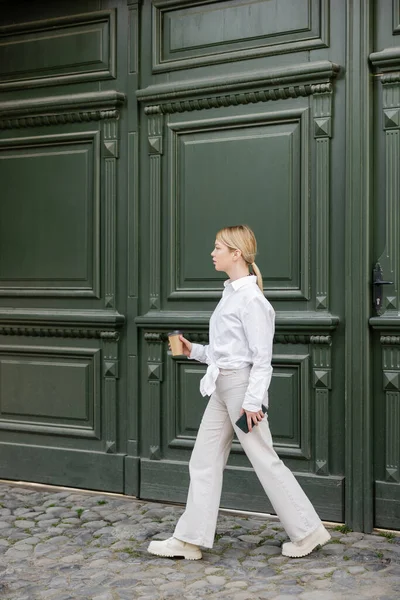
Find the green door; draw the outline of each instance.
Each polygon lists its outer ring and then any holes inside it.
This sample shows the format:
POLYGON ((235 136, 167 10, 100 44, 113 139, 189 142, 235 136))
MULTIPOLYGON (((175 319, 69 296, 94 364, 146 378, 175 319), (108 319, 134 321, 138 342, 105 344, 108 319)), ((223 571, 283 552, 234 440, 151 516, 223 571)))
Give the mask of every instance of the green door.
MULTIPOLYGON (((400 528, 400 256, 399 251, 400 9, 398 0, 145 0, 97 0, 32 3, 27 14, 23 0, 0 0, 0 477, 122 492, 152 499, 185 502, 188 484, 188 463, 205 403, 198 390, 205 366, 168 355, 166 333, 179 326, 192 341, 208 343, 208 320, 221 294, 224 279, 214 271, 210 258, 216 231, 225 224, 248 223, 257 234, 265 291, 277 314, 269 414, 276 449, 304 487, 322 517, 368 532, 373 526, 400 528), (377 312, 372 308, 373 268, 379 263, 383 274, 382 299, 377 312)), ((222 506, 269 512, 271 508, 236 440, 225 475, 222 506)))
MULTIPOLYGON (((134 490, 137 480, 134 455, 134 400, 127 410, 127 350, 133 355, 132 342, 127 346, 125 322, 127 307, 127 234, 128 194, 133 197, 133 186, 127 190, 128 135, 137 130, 134 101, 128 118, 125 108, 127 97, 135 99, 136 79, 135 60, 137 3, 118 0, 29 3, 5 0, 1 2, 0 41, 0 478, 4 478, 119 492, 134 490), (128 23, 131 28, 129 66, 127 53, 128 23)), ((130 314, 135 310, 131 299, 130 314)))
POLYGON ((393 13, 379 11, 376 21, 376 44, 370 60, 374 74, 375 127, 374 134, 374 155, 375 163, 373 265, 376 269, 371 275, 376 307, 370 320, 374 347, 373 434, 371 443, 373 451, 374 523, 376 527, 400 529, 400 297, 400 246, 399 242, 400 220, 399 202, 400 194, 399 171, 400 139, 400 46, 398 36, 400 29, 400 12, 398 3, 394 3, 393 13), (378 285, 380 278, 389 283, 378 285))
MULTIPOLYGON (((168 354, 166 332, 179 326, 192 341, 208 342, 208 319, 221 294, 224 279, 212 267, 210 256, 217 230, 226 224, 247 223, 254 229, 260 245, 258 262, 264 277, 265 293, 277 312, 273 378, 270 397, 270 421, 277 451, 296 475, 323 518, 336 521, 344 520, 344 283, 345 79, 337 79, 339 65, 344 65, 345 2, 334 3, 337 14, 329 16, 329 2, 300 2, 282 3, 265 1, 247 4, 227 2, 185 2, 174 4, 158 1, 142 6, 142 88, 137 94, 142 107, 141 184, 141 313, 137 321, 140 333, 141 377, 140 410, 140 497, 185 502, 188 484, 188 462, 206 400, 201 397, 198 388, 206 366, 183 359, 174 359, 168 354), (146 43, 153 34, 151 57, 146 43)), ((222 506, 268 512, 272 509, 239 445, 235 440, 225 476, 222 506)))

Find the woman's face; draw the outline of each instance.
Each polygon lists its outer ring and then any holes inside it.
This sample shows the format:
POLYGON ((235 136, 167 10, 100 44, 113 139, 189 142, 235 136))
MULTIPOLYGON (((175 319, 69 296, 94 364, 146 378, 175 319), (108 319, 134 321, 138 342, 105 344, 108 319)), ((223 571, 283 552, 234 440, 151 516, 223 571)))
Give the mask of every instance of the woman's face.
POLYGON ((216 271, 220 271, 229 272, 233 265, 235 261, 234 260, 235 252, 233 251, 226 245, 218 239, 215 242, 215 247, 211 254, 216 271))

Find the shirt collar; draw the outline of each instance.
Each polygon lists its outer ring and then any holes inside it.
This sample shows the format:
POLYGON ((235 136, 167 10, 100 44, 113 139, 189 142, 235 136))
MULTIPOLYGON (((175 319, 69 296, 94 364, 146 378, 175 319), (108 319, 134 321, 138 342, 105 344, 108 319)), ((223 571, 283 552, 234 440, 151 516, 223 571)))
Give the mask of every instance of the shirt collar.
POLYGON ((252 283, 256 283, 257 277, 254 275, 249 275, 237 279, 237 280, 232 281, 229 279, 224 282, 225 289, 230 284, 235 291, 246 285, 248 285, 252 283))

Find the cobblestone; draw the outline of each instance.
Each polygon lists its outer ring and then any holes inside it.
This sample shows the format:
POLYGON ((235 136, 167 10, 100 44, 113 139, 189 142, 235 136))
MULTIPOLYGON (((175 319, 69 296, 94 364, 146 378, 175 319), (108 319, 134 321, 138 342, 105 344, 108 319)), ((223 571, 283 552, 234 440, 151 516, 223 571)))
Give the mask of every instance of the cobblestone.
POLYGON ((157 558, 147 553, 147 545, 153 537, 163 539, 172 534, 175 522, 182 512, 182 507, 140 501, 125 497, 23 485, 0 483, 0 597, 4 600, 139 600, 220 600, 391 600, 400 597, 400 534, 380 534, 345 533, 345 528, 331 528, 332 541, 323 548, 302 559, 289 559, 281 555, 281 544, 288 538, 278 520, 265 517, 219 514, 216 540, 213 550, 203 550, 203 560, 197 562, 157 558))

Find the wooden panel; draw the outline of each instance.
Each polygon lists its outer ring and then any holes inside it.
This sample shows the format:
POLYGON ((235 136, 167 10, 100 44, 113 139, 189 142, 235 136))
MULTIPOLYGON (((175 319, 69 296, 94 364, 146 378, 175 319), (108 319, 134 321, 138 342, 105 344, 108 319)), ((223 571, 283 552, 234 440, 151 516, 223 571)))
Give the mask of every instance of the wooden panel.
POLYGON ((293 52, 328 46, 328 19, 329 3, 325 0, 251 0, 241 4, 235 0, 220 2, 210 0, 200 1, 187 0, 171 7, 171 2, 163 0, 154 2, 153 13, 153 71, 159 71, 186 68, 195 66, 269 55, 278 53, 293 52))
POLYGON ((311 454, 310 422, 311 416, 311 391, 309 383, 309 355, 274 354, 272 363, 274 369, 269 393, 270 403, 268 414, 271 431, 273 435, 275 449, 282 456, 290 456, 309 459, 311 454))
POLYGON ((92 349, 42 347, 0 346, 0 429, 7 429, 15 431, 38 432, 100 439, 100 407, 101 403, 100 382, 100 350, 92 349))
POLYGON ((94 132, 82 134, 69 134, 4 140, 0 141, 0 179, 2 183, 2 201, 0 207, 0 295, 17 296, 82 296, 99 297, 99 223, 100 219, 99 190, 99 134, 94 132))
MULTIPOLYGON (((273 366, 274 370, 270 390, 270 404, 268 416, 276 450, 281 456, 309 459, 311 451, 310 424, 311 413, 310 404, 311 392, 309 384, 309 354, 280 354, 273 357, 273 366)), ((167 363, 168 397, 163 403, 168 408, 169 424, 167 436, 169 448, 193 449, 200 422, 209 398, 202 398, 199 392, 199 383, 206 370, 207 366, 183 359, 169 359, 167 363)), ((233 453, 244 453, 238 441, 233 442, 233 453)))
POLYGON ((379 527, 391 529, 400 529, 400 496, 398 483, 392 483, 380 481, 375 481, 375 519, 374 523, 375 527, 379 527))
POLYGON ((115 55, 114 51, 115 35, 114 11, 103 11, 19 24, 0 28, 0 62, 1 66, 0 88, 7 89, 53 85, 78 81, 88 81, 94 79, 108 79, 115 76, 115 55))
POLYGON ((170 278, 170 299, 197 298, 219 298, 223 278, 214 269, 208 253, 199 254, 198 249, 208 243, 210 252, 213 248, 215 231, 226 224, 228 214, 230 223, 247 222, 254 230, 259 243, 260 267, 264 277, 264 285, 269 298, 308 299, 309 251, 308 211, 309 191, 308 156, 308 109, 285 111, 247 117, 234 117, 183 123, 169 124, 171 158, 169 171, 170 211, 172 270, 170 278))
POLYGON ((178 402, 176 418, 176 437, 195 440, 201 419, 208 399, 203 398, 199 398, 199 383, 206 370, 206 365, 195 364, 183 362, 177 364, 177 374, 178 402), (195 397, 196 401, 192 402, 195 397))
MULTIPOLYGON (((189 482, 189 473, 187 464, 178 462, 158 461, 141 460, 141 497, 157 500, 185 503, 189 482)), ((273 509, 259 482, 255 473, 249 469, 226 467, 224 474, 224 483, 221 502, 221 507, 272 513, 273 509)), ((320 517, 332 521, 343 522, 343 503, 344 483, 342 477, 319 477, 311 475, 296 473, 296 477, 313 504, 320 517)))
POLYGON ((119 454, 104 454, 100 452, 83 451, 54 448, 36 447, 32 445, 27 446, 20 444, 8 444, 0 443, 0 472, 2 478, 15 480, 30 481, 47 484, 74 487, 119 493, 123 493, 123 476, 124 456, 119 454))

